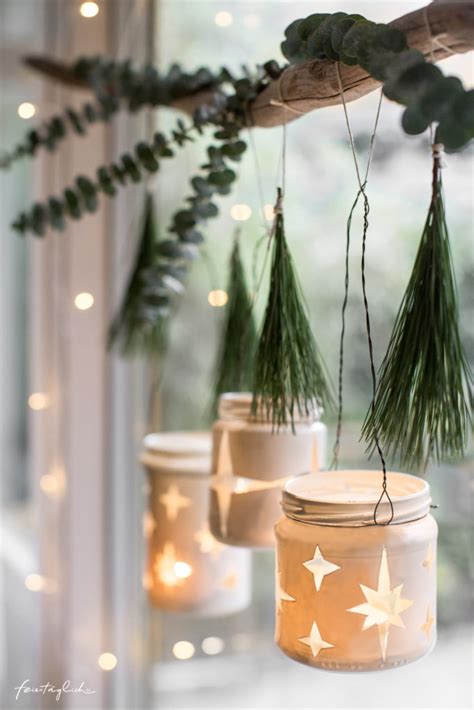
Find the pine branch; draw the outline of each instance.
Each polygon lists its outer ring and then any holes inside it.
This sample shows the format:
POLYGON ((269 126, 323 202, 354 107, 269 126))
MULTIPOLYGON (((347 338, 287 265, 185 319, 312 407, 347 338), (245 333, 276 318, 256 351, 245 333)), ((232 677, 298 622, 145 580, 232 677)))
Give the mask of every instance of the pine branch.
POLYGON ((332 397, 321 358, 309 324, 300 285, 295 272, 292 258, 288 249, 284 231, 284 221, 281 209, 281 194, 279 190, 274 229, 270 289, 263 324, 258 343, 256 356, 252 410, 256 416, 261 410, 274 427, 291 424, 293 429, 296 414, 309 417, 314 409, 332 404, 332 397))
POLYGON ((167 343, 167 327, 173 295, 184 290, 181 282, 186 274, 186 267, 173 265, 161 257, 157 256, 158 238, 155 220, 153 198, 151 193, 147 193, 145 200, 145 208, 141 226, 141 233, 137 254, 125 292, 122 304, 109 329, 109 348, 117 345, 124 356, 136 354, 159 354, 165 350, 167 343))
POLYGON ((409 467, 425 466, 431 454, 438 462, 441 458, 463 456, 470 424, 469 390, 473 379, 459 336, 457 294, 450 250, 443 197, 439 155, 435 155, 433 167, 432 198, 414 267, 398 313, 387 351, 380 369, 379 380, 373 406, 368 412, 361 433, 372 448, 375 430, 378 434, 383 447, 388 453, 399 454, 402 465, 409 467))
POLYGON ((250 390, 256 345, 256 328, 253 313, 253 302, 248 292, 240 251, 238 235, 235 239, 230 262, 230 270, 227 291, 228 295, 227 312, 215 369, 216 374, 213 407, 216 411, 219 395, 225 392, 237 392, 250 390))

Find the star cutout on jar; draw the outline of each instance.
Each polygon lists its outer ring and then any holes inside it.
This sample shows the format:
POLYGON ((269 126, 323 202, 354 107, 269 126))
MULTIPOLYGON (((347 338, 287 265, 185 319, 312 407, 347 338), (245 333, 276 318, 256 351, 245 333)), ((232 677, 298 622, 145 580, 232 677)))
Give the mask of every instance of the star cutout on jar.
POLYGON ((294 602, 295 598, 288 594, 283 588, 281 584, 281 578, 279 570, 277 568, 275 575, 275 591, 276 607, 278 612, 282 612, 282 601, 294 602))
POLYGON ((209 524, 205 523, 202 528, 195 533, 194 538, 199 545, 200 552, 204 554, 209 554, 213 557, 219 556, 225 546, 217 540, 212 534, 209 528, 209 524))
POLYGON ((433 553, 432 544, 430 543, 428 547, 427 553, 425 558, 422 563, 422 566, 427 569, 428 572, 431 572, 432 567, 433 563, 433 553))
POLYGON ((221 588, 228 589, 232 589, 236 587, 238 579, 237 580, 237 575, 233 572, 232 572, 228 574, 220 581, 219 585, 221 588))
POLYGON ((315 621, 313 621, 310 634, 308 637, 297 639, 302 643, 310 647, 313 657, 316 657, 321 650, 334 647, 333 644, 331 644, 322 639, 317 625, 315 621))
POLYGON ((391 590, 391 584, 388 565, 386 549, 384 545, 380 565, 377 590, 373 590, 360 583, 360 587, 366 599, 366 602, 346 610, 367 616, 361 629, 364 631, 377 624, 382 657, 385 662, 389 631, 391 624, 400 628, 406 628, 399 615, 413 604, 413 600, 401 599, 402 584, 391 590))
POLYGON ((431 607, 429 604, 428 608, 425 622, 420 628, 425 634, 429 642, 431 638, 432 631, 432 627, 435 621, 431 611, 431 607))
POLYGON ((149 539, 152 535, 156 527, 156 523, 153 515, 150 510, 143 513, 142 522, 143 535, 145 539, 149 539))
POLYGON ((165 507, 167 520, 175 521, 181 510, 190 506, 192 502, 190 499, 181 495, 178 486, 175 484, 171 484, 168 488, 166 493, 160 495, 159 500, 161 504, 165 507))
POLYGON ((313 558, 301 564, 312 573, 314 577, 314 583, 317 591, 319 591, 325 576, 341 569, 339 566, 330 562, 324 558, 320 551, 319 546, 316 546, 313 558))

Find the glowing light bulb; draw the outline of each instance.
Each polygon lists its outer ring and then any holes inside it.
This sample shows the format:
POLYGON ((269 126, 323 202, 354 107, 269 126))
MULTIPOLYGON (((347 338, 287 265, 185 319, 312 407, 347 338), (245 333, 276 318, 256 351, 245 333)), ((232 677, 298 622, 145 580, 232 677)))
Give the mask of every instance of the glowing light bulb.
POLYGON ((28 404, 30 408, 36 411, 44 410, 49 406, 50 402, 48 395, 44 393, 40 392, 35 392, 30 395, 28 399, 28 404))
POLYGON ((252 211, 249 205, 245 204, 234 204, 230 210, 230 214, 233 219, 237 221, 245 221, 249 219, 252 215, 252 211))
POLYGON ((40 574, 33 573, 26 576, 25 581, 25 587, 30 591, 38 592, 43 590, 45 585, 45 580, 40 574))
POLYGON ((274 206, 271 204, 266 204, 263 209, 264 213, 265 219, 269 221, 272 221, 274 217, 274 206))
POLYGON ((41 489, 49 498, 59 498, 64 494, 66 485, 64 470, 59 466, 54 466, 50 472, 41 476, 39 483, 41 489))
POLYGON ((176 552, 173 543, 167 542, 165 544, 163 553, 158 555, 154 564, 154 571, 163 584, 171 587, 179 585, 183 580, 188 578, 192 573, 192 567, 187 563, 176 559, 176 552))
POLYGON ((99 5, 95 2, 89 1, 87 2, 83 2, 80 7, 79 11, 82 16, 86 18, 92 18, 96 16, 99 12, 99 5))
POLYGON ((202 640, 201 648, 205 654, 209 655, 216 655, 222 652, 225 646, 223 639, 216 637, 208 637, 202 640))
POLYGON ((98 660, 98 664, 101 669, 105 671, 109 671, 114 669, 117 665, 117 660, 116 656, 112 653, 108 652, 104 652, 99 656, 98 660))
POLYGON ((174 573, 178 579, 185 579, 192 575, 192 567, 188 564, 184 562, 179 561, 174 564, 174 573))
POLYGON ((227 11, 220 11, 215 14, 214 20, 215 24, 220 27, 226 27, 230 26, 233 22, 233 17, 231 13, 227 11))
POLYGON ((17 112, 20 118, 27 120, 33 117, 36 113, 36 108, 34 104, 30 102, 22 102, 18 107, 17 112))
POLYGON ((190 658, 194 655, 195 651, 195 647, 191 642, 187 641, 179 641, 174 644, 173 649, 173 654, 177 659, 182 660, 186 660, 190 658))
POLYGON ((228 296, 227 292, 221 289, 216 289, 210 291, 208 295, 208 301, 211 306, 216 307, 221 307, 225 306, 228 301, 228 296))
POLYGON ((94 298, 91 293, 85 292, 81 292, 75 297, 74 301, 75 307, 79 310, 88 310, 93 306, 94 302, 94 298))

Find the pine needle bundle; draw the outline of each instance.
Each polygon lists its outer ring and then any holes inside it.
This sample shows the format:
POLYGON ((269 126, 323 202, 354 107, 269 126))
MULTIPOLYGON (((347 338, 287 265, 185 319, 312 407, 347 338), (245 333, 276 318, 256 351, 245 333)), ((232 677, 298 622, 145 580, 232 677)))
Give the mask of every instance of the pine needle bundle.
POLYGON ((216 375, 214 393, 214 411, 216 410, 219 397, 223 392, 237 392, 250 390, 257 335, 252 307, 253 302, 248 292, 240 251, 238 235, 235 239, 230 261, 230 270, 227 290, 228 300, 226 307, 227 313, 224 326, 215 369, 216 375))
POLYGON ((418 468, 426 466, 429 457, 440 458, 461 456, 465 449, 470 421, 469 390, 471 374, 459 336, 457 294, 450 250, 443 195, 439 149, 434 146, 432 198, 413 270, 398 313, 387 351, 379 371, 379 380, 373 404, 366 416, 362 434, 372 447, 376 431, 386 452, 398 455, 402 466, 418 468))
POLYGON ((108 340, 109 348, 117 344, 123 355, 142 354, 154 354, 162 352, 165 347, 167 338, 168 305, 166 296, 150 293, 153 286, 148 283, 147 274, 160 268, 157 262, 157 230, 155 222, 153 196, 147 192, 137 253, 125 291, 122 303, 110 326, 108 340))
POLYGON ((252 410, 254 415, 263 415, 276 428, 290 424, 294 430, 294 416, 310 416, 313 410, 330 404, 332 399, 323 364, 309 324, 304 299, 285 237, 283 213, 281 207, 281 192, 279 191, 272 237, 273 245, 269 296, 256 352, 252 410))

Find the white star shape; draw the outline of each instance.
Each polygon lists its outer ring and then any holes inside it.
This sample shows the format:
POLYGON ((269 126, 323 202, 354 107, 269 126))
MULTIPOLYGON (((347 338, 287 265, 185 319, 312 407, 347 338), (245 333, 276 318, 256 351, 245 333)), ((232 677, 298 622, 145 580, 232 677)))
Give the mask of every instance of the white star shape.
POLYGON ((425 569, 426 568, 430 573, 432 568, 433 562, 433 551, 431 543, 430 543, 428 547, 426 558, 423 560, 422 565, 425 569))
POLYGON ((217 557, 221 553, 225 546, 214 537, 210 531, 207 521, 202 528, 195 533, 194 538, 196 542, 198 542, 200 551, 204 554, 209 554, 214 557, 217 557))
POLYGON ((236 574, 235 572, 231 572, 228 574, 222 579, 221 580, 219 584, 220 587, 226 589, 231 589, 236 587, 238 579, 236 574))
POLYGON ((334 644, 331 644, 322 639, 317 625, 315 621, 313 621, 310 634, 308 637, 297 639, 302 643, 310 647, 313 657, 316 657, 322 649, 332 648, 334 644))
POLYGON ((166 493, 160 495, 159 500, 166 509, 166 518, 171 521, 175 521, 178 515, 181 510, 190 506, 192 502, 190 499, 181 495, 178 486, 175 484, 171 484, 168 488, 166 493))
POLYGON ((145 539, 149 539, 152 535, 155 529, 156 523, 153 514, 149 510, 143 513, 142 521, 143 535, 145 539))
POLYGON ((340 567, 330 562, 323 557, 318 546, 317 545, 312 559, 302 563, 314 576, 314 583, 317 591, 319 591, 322 583, 325 576, 338 570, 340 567))
POLYGON ((294 602, 295 598, 290 595, 282 588, 281 581, 280 573, 277 568, 275 576, 275 592, 276 606, 278 611, 282 613, 282 601, 294 602))
POLYGON ((406 627, 399 615, 412 605, 414 601, 401 598, 403 583, 392 590, 388 565, 386 549, 384 545, 379 573, 377 591, 360 584, 361 589, 367 602, 346 610, 367 616, 362 627, 363 632, 377 624, 382 656, 385 662, 387 646, 390 624, 404 629, 406 627))
POLYGON ((431 606, 429 604, 428 608, 425 622, 420 628, 425 634, 428 640, 431 640, 432 627, 435 621, 435 619, 432 614, 431 610, 431 606))

